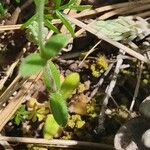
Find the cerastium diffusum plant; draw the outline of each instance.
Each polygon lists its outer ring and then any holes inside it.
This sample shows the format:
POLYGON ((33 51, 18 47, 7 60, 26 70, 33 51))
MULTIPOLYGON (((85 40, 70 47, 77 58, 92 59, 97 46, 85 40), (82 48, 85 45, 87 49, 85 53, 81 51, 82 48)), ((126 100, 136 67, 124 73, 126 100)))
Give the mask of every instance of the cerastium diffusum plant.
MULTIPOLYGON (((39 48, 39 52, 33 53, 29 55, 25 58, 23 59, 19 69, 19 73, 23 76, 29 76, 41 72, 39 71, 43 71, 43 79, 46 86, 49 91, 50 95, 49 94, 49 99, 51 111, 54 117, 54 118, 59 125, 64 127, 67 123, 68 117, 68 113, 67 109, 66 100, 71 94, 73 91, 78 85, 80 78, 78 73, 72 73, 66 77, 63 83, 61 83, 60 79, 60 75, 59 71, 53 62, 52 63, 52 58, 56 56, 60 51, 63 47, 65 47, 69 40, 69 35, 57 34, 53 36, 45 42, 44 37, 43 31, 44 27, 44 15, 45 1, 43 0, 34 0, 36 5, 36 20, 38 27, 38 36, 37 41, 39 48)), ((57 0, 55 1, 56 5, 60 5, 61 4, 61 0, 57 0)))

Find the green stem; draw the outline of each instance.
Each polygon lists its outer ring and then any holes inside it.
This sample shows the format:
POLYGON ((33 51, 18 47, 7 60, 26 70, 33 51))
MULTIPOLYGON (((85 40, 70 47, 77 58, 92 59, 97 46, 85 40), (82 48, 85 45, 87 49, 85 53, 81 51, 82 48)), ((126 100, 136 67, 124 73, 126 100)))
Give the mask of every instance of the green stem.
POLYGON ((44 48, 44 40, 43 36, 44 22, 43 23, 44 17, 44 10, 45 0, 35 0, 36 6, 37 15, 38 19, 37 17, 38 27, 38 38, 40 50, 41 58, 43 55, 43 51, 42 51, 44 48))

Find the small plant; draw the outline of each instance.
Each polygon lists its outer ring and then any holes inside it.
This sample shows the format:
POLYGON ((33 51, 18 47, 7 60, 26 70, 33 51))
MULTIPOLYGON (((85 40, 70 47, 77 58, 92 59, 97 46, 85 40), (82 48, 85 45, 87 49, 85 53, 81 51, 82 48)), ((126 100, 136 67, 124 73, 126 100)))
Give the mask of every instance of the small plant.
MULTIPOLYGON (((80 11, 87 9, 89 9, 92 7, 89 5, 79 5, 77 1, 78 0, 71 0, 67 3, 63 4, 65 2, 61 0, 52 0, 50 3, 48 0, 46 1, 45 2, 45 8, 46 14, 44 14, 43 22, 45 26, 51 30, 52 30, 57 33, 59 33, 59 31, 57 27, 51 23, 51 20, 54 19, 60 19, 63 24, 68 30, 71 34, 73 37, 74 35, 74 30, 71 24, 66 18, 63 14, 62 11, 66 9, 74 9, 80 11)), ((23 26, 23 28, 27 27, 37 20, 38 16, 38 11, 34 16, 27 21, 23 26)), ((39 0, 35 0, 36 7, 38 4, 39 6, 39 0)), ((44 5, 44 0, 43 3, 44 5)))
POLYGON ((7 8, 6 10, 3 4, 3 3, 0 2, 0 17, 4 16, 6 14, 7 10, 7 8))
POLYGON ((43 129, 43 135, 45 139, 50 139, 54 137, 52 136, 55 136, 60 128, 60 127, 55 120, 52 114, 51 114, 47 115, 47 116, 43 129))
POLYGON ((29 113, 26 109, 25 106, 26 105, 21 105, 21 106, 17 111, 12 117, 12 120, 14 120, 14 122, 16 125, 20 125, 20 124, 24 119, 28 117, 29 113))
MULTIPOLYGON (((19 71, 22 76, 29 76, 40 72, 41 70, 43 73, 43 79, 46 86, 49 91, 50 95, 49 94, 49 99, 52 115, 53 113, 54 118, 59 125, 64 127, 67 123, 68 117, 68 113, 67 109, 66 100, 71 93, 77 86, 79 82, 80 78, 78 73, 73 73, 66 77, 65 81, 61 84, 60 79, 60 75, 59 71, 55 65, 52 61, 52 60, 60 51, 63 47, 65 47, 69 40, 69 36, 68 35, 58 34, 53 36, 48 40, 45 42, 43 35, 44 23, 44 11, 45 1, 43 0, 35 0, 36 8, 36 12, 37 30, 38 34, 37 35, 37 41, 39 48, 39 52, 34 53, 29 55, 25 58, 22 61, 19 71)), ((62 1, 59 0, 55 1, 55 8, 58 10, 56 11, 59 15, 58 7, 60 7, 61 2, 62 1)))

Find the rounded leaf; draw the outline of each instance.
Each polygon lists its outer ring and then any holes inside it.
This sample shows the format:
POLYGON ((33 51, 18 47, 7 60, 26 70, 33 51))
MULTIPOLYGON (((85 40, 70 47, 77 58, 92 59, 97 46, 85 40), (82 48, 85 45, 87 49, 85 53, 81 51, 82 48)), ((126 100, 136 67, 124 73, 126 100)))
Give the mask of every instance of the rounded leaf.
POLYGON ((69 36, 62 34, 59 34, 55 35, 51 37, 50 38, 47 42, 46 41, 45 48, 43 49, 44 57, 44 58, 49 59, 55 56, 59 53, 62 48, 66 46, 69 40, 69 36))
POLYGON ((58 93, 52 93, 50 96, 50 107, 53 115, 56 121, 59 125, 64 127, 65 126, 66 126, 68 119, 68 112, 67 108, 66 101, 64 100, 62 95, 58 93))
POLYGON ((40 72, 45 65, 46 64, 46 60, 45 60, 42 58, 41 57, 39 53, 34 53, 27 56, 27 57, 23 59, 19 69, 19 73, 23 76, 29 76, 37 73, 40 72))
POLYGON ((53 137, 55 135, 56 135, 60 127, 55 120, 52 114, 48 114, 50 115, 47 115, 46 121, 45 121, 43 129, 43 135, 45 139, 49 139, 53 137))
POLYGON ((67 76, 62 84, 61 89, 61 93, 65 99, 67 99, 77 87, 78 86, 80 81, 80 77, 78 73, 72 73, 67 76))

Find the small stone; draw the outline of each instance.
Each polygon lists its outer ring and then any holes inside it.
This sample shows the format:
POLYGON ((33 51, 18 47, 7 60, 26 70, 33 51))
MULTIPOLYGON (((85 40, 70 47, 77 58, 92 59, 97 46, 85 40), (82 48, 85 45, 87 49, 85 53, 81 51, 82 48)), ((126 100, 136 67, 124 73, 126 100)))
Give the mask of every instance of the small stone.
POLYGON ((143 144, 144 144, 145 147, 150 148, 150 129, 146 130, 142 136, 142 140, 141 138, 143 144))
POLYGON ((149 112, 150 108, 150 96, 148 96, 140 105, 139 110, 142 115, 148 119, 150 119, 150 110, 149 112))

